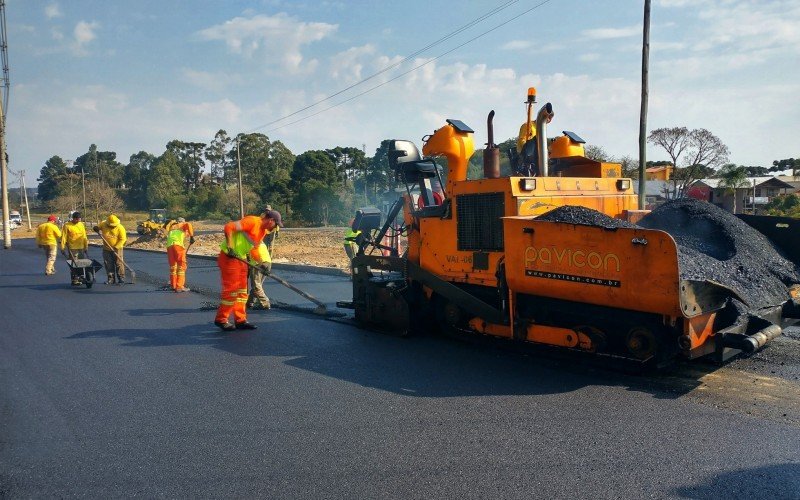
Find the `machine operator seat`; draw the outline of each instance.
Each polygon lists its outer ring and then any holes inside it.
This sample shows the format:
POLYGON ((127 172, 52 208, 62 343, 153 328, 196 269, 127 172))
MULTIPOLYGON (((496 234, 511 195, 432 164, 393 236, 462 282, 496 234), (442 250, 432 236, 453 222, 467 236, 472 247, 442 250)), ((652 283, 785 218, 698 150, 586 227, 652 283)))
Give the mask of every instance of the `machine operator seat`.
POLYGON ((437 167, 434 161, 422 159, 418 148, 413 142, 404 140, 392 140, 389 145, 388 153, 389 163, 396 173, 397 177, 407 185, 418 184, 423 202, 423 206, 433 206, 441 204, 441 194, 437 199, 434 195, 431 180, 437 177, 437 167))

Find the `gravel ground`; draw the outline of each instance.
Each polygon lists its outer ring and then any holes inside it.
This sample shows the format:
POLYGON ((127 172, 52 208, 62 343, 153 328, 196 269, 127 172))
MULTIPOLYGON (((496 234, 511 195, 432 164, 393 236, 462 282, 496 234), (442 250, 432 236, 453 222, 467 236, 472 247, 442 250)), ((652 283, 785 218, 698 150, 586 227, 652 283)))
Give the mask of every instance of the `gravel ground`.
MULTIPOLYGON (((274 243, 272 256, 274 262, 299 264, 348 269, 349 263, 343 248, 344 228, 313 228, 311 229, 292 229, 280 231, 274 243)), ((196 240, 190 250, 190 254, 199 255, 216 255, 219 251, 219 245, 223 238, 221 228, 219 233, 197 235, 196 240)), ((165 238, 157 236, 146 236, 130 237, 127 246, 132 248, 156 250, 165 250, 165 238)))

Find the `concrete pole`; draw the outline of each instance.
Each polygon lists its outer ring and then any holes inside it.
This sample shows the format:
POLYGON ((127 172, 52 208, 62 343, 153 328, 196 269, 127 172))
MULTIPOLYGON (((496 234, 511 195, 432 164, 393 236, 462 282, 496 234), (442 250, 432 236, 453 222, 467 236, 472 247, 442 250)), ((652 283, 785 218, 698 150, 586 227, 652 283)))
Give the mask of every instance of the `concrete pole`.
POLYGON ((29 209, 27 193, 25 185, 25 172, 23 169, 22 174, 22 178, 21 182, 24 195, 24 199, 26 214, 28 225, 29 230, 32 230, 32 226, 31 221, 29 209))
POLYGON ((639 173, 639 190, 638 203, 640 211, 646 208, 646 154, 648 97, 649 92, 648 83, 649 61, 650 14, 650 10, 651 0, 645 0, 644 7, 642 66, 641 109, 640 114, 639 145, 639 160, 640 164, 639 173))
POLYGON ((8 173, 6 161, 5 128, 2 99, 0 102, 0 178, 1 176, 0 189, 2 193, 3 231, 4 248, 7 249, 11 247, 11 236, 9 218, 8 182, 7 181, 8 173))
POLYGON ((237 136, 237 155, 238 177, 238 190, 240 205, 240 217, 242 218, 245 216, 244 209, 243 197, 242 180, 241 164, 240 155, 240 150, 239 146, 240 142, 239 138, 237 136))

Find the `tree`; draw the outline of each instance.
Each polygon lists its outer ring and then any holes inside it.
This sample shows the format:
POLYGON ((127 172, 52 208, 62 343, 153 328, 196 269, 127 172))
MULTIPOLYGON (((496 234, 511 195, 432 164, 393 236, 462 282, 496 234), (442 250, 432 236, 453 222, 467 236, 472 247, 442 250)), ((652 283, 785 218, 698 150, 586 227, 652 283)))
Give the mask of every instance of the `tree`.
POLYGON ((77 158, 74 163, 73 168, 74 172, 79 174, 83 172, 87 179, 94 178, 101 180, 113 188, 119 188, 123 186, 124 168, 122 164, 116 160, 116 152, 108 151, 98 151, 97 146, 93 143, 87 152, 77 158))
POLYGON ((584 149, 586 158, 596 161, 601 162, 607 162, 611 161, 611 159, 607 152, 601 146, 591 145, 587 144, 584 149))
POLYGON ((800 218, 800 195, 796 194, 788 194, 775 197, 765 207, 767 211, 770 215, 800 218))
POLYGON ((337 167, 331 155, 324 151, 308 151, 296 157, 292 172, 290 185, 295 194, 293 208, 305 221, 313 223, 326 225, 332 221, 339 221, 345 217, 344 205, 338 195, 338 190, 342 184, 341 176, 337 173, 337 167))
POLYGON ((242 177, 242 182, 257 193, 263 192, 269 172, 269 157, 271 144, 269 139, 265 134, 255 133, 251 134, 238 134, 238 159, 237 155, 237 141, 232 142, 232 147, 228 154, 229 160, 228 164, 230 172, 224 177, 235 180, 238 178, 237 171, 239 158, 241 163, 242 177))
POLYGON ((720 184, 719 182, 720 187, 726 188, 726 192, 733 194, 733 213, 737 213, 737 202, 736 189, 749 186, 745 168, 734 164, 726 164, 719 170, 720 184))
POLYGON ((129 163, 124 167, 123 180, 127 190, 124 197, 127 207, 135 209, 148 209, 148 204, 147 196, 148 178, 151 170, 156 161, 156 157, 153 155, 144 151, 140 151, 130 157, 129 163))
POLYGON ((705 129, 695 129, 690 131, 685 127, 672 127, 653 130, 648 137, 649 143, 662 147, 672 160, 672 164, 676 169, 672 177, 679 181, 676 185, 676 197, 683 197, 691 184, 698 180, 708 176, 720 165, 728 160, 729 150, 720 139, 705 129))
POLYGON ((154 208, 167 207, 176 195, 180 194, 182 190, 181 181, 181 171, 176 157, 172 152, 166 151, 156 162, 153 166, 148 181, 147 200, 149 206, 154 208))
POLYGON ((86 196, 87 210, 94 214, 96 222, 110 214, 118 212, 124 208, 124 203, 113 188, 109 187, 104 181, 94 178, 86 181, 86 196))
POLYGON ((211 176, 215 179, 224 179, 226 168, 227 158, 232 140, 227 134, 225 130, 221 129, 216 133, 214 138, 204 151, 206 161, 209 163, 211 176))
POLYGON ((56 198, 59 193, 58 188, 59 182, 67 172, 67 165, 61 157, 54 156, 47 160, 41 170, 38 179, 38 198, 43 201, 50 201, 56 198))
POLYGON ((271 144, 269 156, 269 173, 264 186, 262 194, 262 198, 265 203, 271 204, 275 207, 281 207, 285 216, 289 216, 293 193, 290 187, 291 179, 291 174, 296 157, 281 141, 276 141, 271 144))
POLYGON ((635 179, 639 179, 639 160, 627 155, 617 159, 613 159, 612 161, 620 164, 622 172, 622 177, 635 179))
POLYGON ((792 176, 795 178, 800 177, 800 158, 797 159, 793 158, 788 158, 790 159, 776 160, 772 162, 773 167, 768 170, 775 172, 787 170, 792 170, 792 176))
POLYGON ((166 146, 167 151, 171 152, 175 157, 180 170, 184 185, 185 192, 189 193, 199 185, 205 163, 203 153, 206 146, 205 143, 193 142, 186 142, 178 140, 172 140, 166 146))
POLYGON ((660 128, 652 131, 648 137, 648 143, 662 147, 667 153, 671 159, 673 166, 678 167, 680 158, 689 145, 690 131, 685 127, 673 127, 669 128, 660 128))

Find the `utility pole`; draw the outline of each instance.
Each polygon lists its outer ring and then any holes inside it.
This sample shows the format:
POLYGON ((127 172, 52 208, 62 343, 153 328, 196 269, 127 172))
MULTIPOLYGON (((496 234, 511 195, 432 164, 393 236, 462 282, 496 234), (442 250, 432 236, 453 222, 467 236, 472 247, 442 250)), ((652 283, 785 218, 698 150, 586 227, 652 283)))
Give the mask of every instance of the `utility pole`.
POLYGON ((237 135, 237 158, 238 180, 238 190, 240 206, 240 215, 242 219, 245 215, 244 210, 242 179, 241 162, 240 155, 240 139, 237 135))
POLYGON ((25 170, 21 170, 21 183, 22 189, 24 196, 24 201, 27 220, 29 230, 32 230, 31 220, 30 215, 28 201, 27 193, 25 183, 25 170))
POLYGON ((4 248, 7 249, 11 247, 11 236, 9 220, 8 180, 7 182, 8 173, 6 161, 5 130, 5 125, 3 105, 4 103, 0 100, 0 170, 2 197, 3 225, 3 232, 4 248))
POLYGON ((650 21, 650 0, 644 0, 643 44, 642 57, 642 74, 641 103, 639 137, 639 185, 638 208, 641 210, 645 209, 646 203, 646 152, 647 130, 648 93, 649 49, 650 21))
POLYGON ((83 203, 82 206, 82 211, 84 218, 86 215, 86 196, 85 177, 84 168, 82 164, 81 168, 82 190, 83 203))

